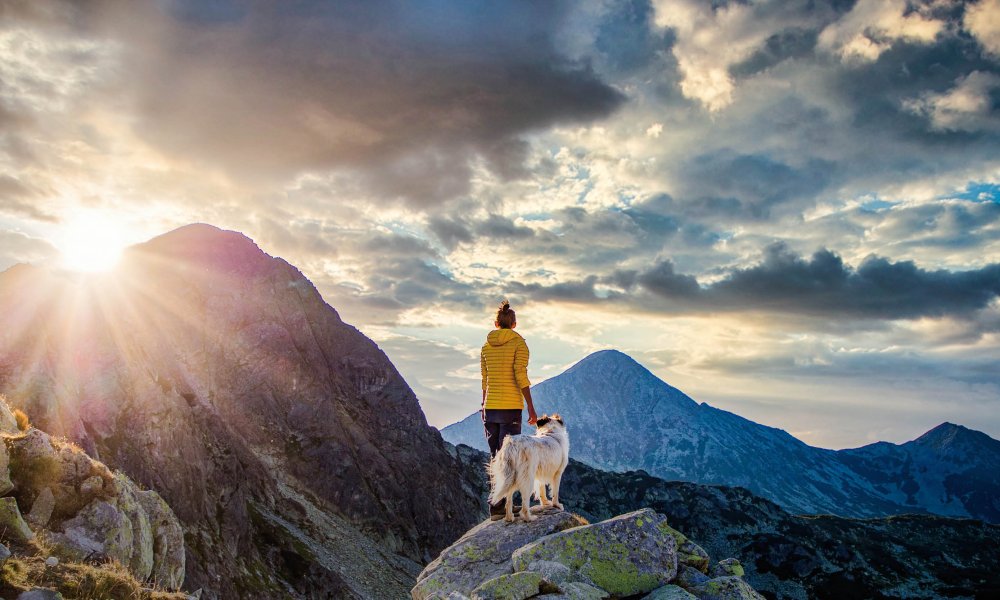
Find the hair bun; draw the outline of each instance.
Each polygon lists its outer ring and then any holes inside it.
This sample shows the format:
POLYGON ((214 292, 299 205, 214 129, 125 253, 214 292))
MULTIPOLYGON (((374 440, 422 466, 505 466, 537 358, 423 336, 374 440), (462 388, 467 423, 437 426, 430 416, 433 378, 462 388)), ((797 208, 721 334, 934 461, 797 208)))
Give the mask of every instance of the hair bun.
POLYGON ((510 310, 510 304, 508 300, 505 299, 501 301, 499 309, 501 313, 504 313, 510 310))

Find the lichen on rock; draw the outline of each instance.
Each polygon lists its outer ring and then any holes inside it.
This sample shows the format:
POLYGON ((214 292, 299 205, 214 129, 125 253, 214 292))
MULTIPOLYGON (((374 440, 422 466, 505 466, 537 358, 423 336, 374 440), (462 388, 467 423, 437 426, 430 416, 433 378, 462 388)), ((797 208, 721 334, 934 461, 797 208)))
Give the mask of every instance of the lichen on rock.
POLYGON ((651 591, 669 582, 677 573, 677 547, 675 539, 660 528, 666 518, 649 509, 644 509, 595 524, 576 528, 548 536, 515 551, 512 557, 515 569, 525 569, 532 561, 547 560, 561 563, 592 581, 596 586, 614 595, 627 596, 651 591))

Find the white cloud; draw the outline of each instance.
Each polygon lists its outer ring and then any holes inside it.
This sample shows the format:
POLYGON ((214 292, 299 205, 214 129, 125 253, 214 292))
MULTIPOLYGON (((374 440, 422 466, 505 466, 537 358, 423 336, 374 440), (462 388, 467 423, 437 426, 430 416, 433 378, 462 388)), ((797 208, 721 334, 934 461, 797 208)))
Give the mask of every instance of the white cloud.
POLYGON ((904 102, 904 106, 913 113, 925 116, 930 120, 932 129, 939 131, 974 131, 994 129, 998 126, 996 119, 991 117, 991 101, 990 92, 1000 86, 1000 77, 994 74, 978 71, 974 71, 967 76, 958 80, 952 89, 944 93, 926 93, 915 99, 904 102))
POLYGON ((902 0, 860 0, 850 12, 841 19, 825 28, 820 35, 818 42, 819 47, 840 56, 844 62, 860 61, 870 62, 875 60, 897 40, 927 43, 932 42, 945 26, 943 22, 926 16, 917 11, 908 12, 907 3, 902 0))
POLYGON ((722 110, 734 102, 735 81, 728 71, 730 66, 748 57, 770 36, 784 28, 798 23, 797 18, 789 12, 773 11, 763 16, 756 13, 753 5, 735 4, 715 9, 709 3, 698 0, 661 0, 655 3, 655 22, 657 26, 672 28, 678 37, 672 49, 682 74, 681 89, 685 97, 699 101, 704 107, 713 112, 722 110))
POLYGON ((973 34, 986 51, 1000 58, 1000 0, 982 0, 976 4, 967 8, 964 19, 964 28, 973 34))

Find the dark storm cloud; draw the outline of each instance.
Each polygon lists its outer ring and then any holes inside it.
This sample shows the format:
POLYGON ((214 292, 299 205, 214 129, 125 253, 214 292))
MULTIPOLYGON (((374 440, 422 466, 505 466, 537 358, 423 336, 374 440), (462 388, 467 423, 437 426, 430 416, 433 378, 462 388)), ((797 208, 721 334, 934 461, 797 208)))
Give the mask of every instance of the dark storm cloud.
POLYGON ((908 261, 895 262, 876 256, 868 257, 856 268, 845 265, 840 256, 826 249, 818 251, 808 259, 793 253, 779 242, 766 248, 762 261, 751 267, 730 270, 721 280, 702 286, 696 277, 678 272, 671 261, 663 260, 643 272, 617 269, 606 275, 548 285, 536 284, 521 286, 520 291, 538 301, 565 300, 580 302, 605 302, 609 299, 628 302, 642 310, 671 313, 760 313, 798 315, 809 318, 840 318, 890 320, 948 316, 966 320, 983 319, 981 313, 1000 293, 1000 263, 969 271, 925 270, 908 261), (615 287, 623 291, 598 294, 596 284, 615 287))
POLYGON ((825 189, 836 171, 836 164, 816 158, 806 159, 802 165, 791 165, 762 154, 742 154, 727 149, 693 157, 685 170, 686 186, 684 197, 688 204, 684 209, 688 214, 704 216, 716 214, 732 218, 768 219, 774 210, 785 204, 794 204, 794 210, 800 210, 825 189))
MULTIPOLYGON (((954 88, 957 82, 974 72, 1000 74, 1000 65, 984 57, 975 41, 967 36, 949 35, 932 44, 897 43, 870 63, 840 68, 829 73, 830 90, 854 109, 852 127, 869 135, 888 135, 911 143, 918 142, 927 161, 915 162, 903 152, 883 158, 882 165, 889 163, 896 173, 919 173, 925 169, 935 169, 930 156, 945 158, 941 153, 951 150, 963 156, 971 152, 999 148, 997 137, 986 132, 944 130, 935 128, 927 116, 915 112, 909 106, 912 99, 931 93, 943 94, 954 88)), ((1000 119, 1000 104, 993 102, 985 119, 1000 119)), ((952 168, 951 161, 945 161, 943 167, 952 168)))
POLYGON ((601 80, 587 63, 568 59, 555 43, 569 5, 558 3, 457 1, 436 3, 382 2, 171 2, 165 12, 154 5, 59 5, 69 26, 91 35, 98 33, 123 43, 124 70, 116 91, 133 98, 138 111, 136 129, 145 139, 176 155, 220 165, 239 177, 275 176, 283 179, 305 170, 347 168, 362 172, 364 182, 380 195, 426 206, 468 192, 469 160, 480 154, 502 177, 523 177, 521 134, 560 123, 583 122, 608 116, 625 100, 622 94, 601 80))
POLYGON ((880 257, 869 257, 855 269, 845 265, 839 256, 824 249, 805 259, 791 252, 782 243, 767 247, 762 263, 751 267, 732 271, 725 279, 697 290, 674 273, 669 263, 661 263, 639 277, 647 291, 669 300, 693 300, 706 310, 742 311, 801 314, 817 316, 889 319, 970 315, 986 306, 1000 294, 1000 264, 993 264, 977 270, 955 272, 944 270, 929 271, 920 268, 910 261, 893 262, 880 257))

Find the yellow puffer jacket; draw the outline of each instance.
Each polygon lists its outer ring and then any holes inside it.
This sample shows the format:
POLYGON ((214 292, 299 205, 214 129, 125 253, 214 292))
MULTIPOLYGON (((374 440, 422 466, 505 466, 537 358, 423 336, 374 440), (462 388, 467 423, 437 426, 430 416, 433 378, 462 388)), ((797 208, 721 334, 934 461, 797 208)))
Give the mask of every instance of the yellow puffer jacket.
POLYGON ((487 392, 485 409, 522 409, 524 404, 521 389, 531 385, 527 375, 527 368, 529 357, 529 351, 524 338, 511 329, 496 329, 488 334, 487 341, 482 347, 481 356, 482 389, 487 392))

